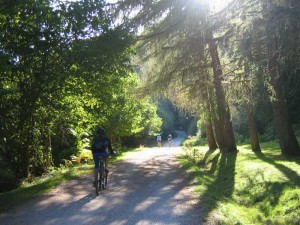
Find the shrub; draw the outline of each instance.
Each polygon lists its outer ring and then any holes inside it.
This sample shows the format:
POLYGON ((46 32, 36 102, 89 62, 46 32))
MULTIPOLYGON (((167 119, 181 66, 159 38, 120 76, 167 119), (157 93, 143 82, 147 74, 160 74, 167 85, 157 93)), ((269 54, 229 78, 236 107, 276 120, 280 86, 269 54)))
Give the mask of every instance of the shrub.
POLYGON ((0 167, 5 169, 2 169, 0 169, 0 193, 9 191, 14 189, 18 187, 18 183, 19 183, 18 179, 15 176, 13 172, 8 169, 6 169, 4 168, 6 167, 0 167))
POLYGON ((196 136, 188 136, 188 138, 184 141, 183 145, 186 147, 188 147, 199 146, 203 144, 204 142, 200 137, 196 136))

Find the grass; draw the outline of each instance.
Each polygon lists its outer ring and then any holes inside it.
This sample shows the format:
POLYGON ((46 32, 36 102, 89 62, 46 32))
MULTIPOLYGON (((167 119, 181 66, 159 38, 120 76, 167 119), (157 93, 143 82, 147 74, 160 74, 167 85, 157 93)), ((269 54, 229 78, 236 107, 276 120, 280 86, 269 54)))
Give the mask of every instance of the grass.
POLYGON ((253 153, 249 145, 242 145, 238 146, 239 152, 236 154, 220 154, 219 150, 212 151, 208 151, 206 147, 198 147, 195 149, 186 149, 187 154, 178 156, 182 164, 198 182, 198 186, 196 192, 200 199, 204 214, 204 221, 210 221, 214 224, 240 224, 247 225, 262 224, 287 225, 291 224, 295 225, 300 223, 300 159, 287 159, 282 157, 278 144, 274 142, 261 143, 262 153, 258 154, 253 153))
MULTIPOLYGON (((20 188, 16 189, 8 192, 0 193, 0 213, 6 212, 27 201, 37 196, 47 192, 56 187, 57 185, 66 180, 70 180, 75 179, 85 174, 91 174, 93 170, 93 164, 87 164, 83 165, 77 165, 70 167, 63 167, 55 169, 51 173, 43 175, 42 177, 35 178, 29 182, 25 180, 20 188)), ((122 159, 126 154, 130 153, 131 150, 128 150, 128 152, 123 152, 114 157, 110 157, 109 164, 112 164, 122 159)), ((136 151, 140 149, 135 149, 131 151, 136 151)))

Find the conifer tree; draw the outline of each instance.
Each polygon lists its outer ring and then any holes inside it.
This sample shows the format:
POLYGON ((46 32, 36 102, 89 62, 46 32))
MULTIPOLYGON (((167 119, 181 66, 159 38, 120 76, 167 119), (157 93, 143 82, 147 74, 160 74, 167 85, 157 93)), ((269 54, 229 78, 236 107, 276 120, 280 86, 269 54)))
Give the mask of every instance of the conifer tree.
MULTIPOLYGON (((167 87, 171 87, 172 82, 177 84, 181 79, 183 86, 193 89, 193 82, 196 80, 205 80, 207 73, 207 67, 213 70, 213 79, 216 101, 216 111, 215 128, 218 144, 220 149, 225 152, 233 152, 237 151, 233 132, 229 108, 222 84, 223 74, 221 68, 218 52, 217 40, 213 36, 215 23, 208 24, 208 7, 205 3, 190 0, 186 1, 181 0, 175 1, 161 0, 163 1, 135 1, 125 0, 119 2, 119 7, 123 15, 132 15, 126 12, 126 9, 136 9, 135 15, 130 18, 126 18, 131 25, 135 26, 139 25, 144 27, 145 31, 139 36, 147 59, 151 57, 156 58, 156 62, 147 73, 148 80, 146 89, 148 93, 155 92, 161 92, 167 87)), ((198 88, 207 89, 204 85, 198 88)), ((197 99, 204 102, 208 99, 202 99, 197 99)))

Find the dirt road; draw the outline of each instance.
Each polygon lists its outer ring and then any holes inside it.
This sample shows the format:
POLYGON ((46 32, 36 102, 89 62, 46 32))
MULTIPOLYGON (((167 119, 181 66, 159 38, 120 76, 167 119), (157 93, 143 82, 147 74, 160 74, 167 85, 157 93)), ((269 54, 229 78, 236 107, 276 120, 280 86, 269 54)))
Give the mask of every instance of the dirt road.
POLYGON ((201 213, 196 199, 192 194, 192 189, 193 183, 185 172, 180 166, 176 159, 176 154, 181 151, 179 147, 176 147, 183 138, 180 137, 174 140, 172 148, 167 147, 155 148, 146 148, 141 151, 129 154, 123 161, 111 166, 110 171, 109 183, 107 189, 102 191, 99 196, 96 196, 92 183, 92 175, 83 177, 77 180, 65 182, 45 195, 38 197, 18 208, 0 217, 0 225, 36 224, 41 225, 67 225, 86 224, 91 225, 95 224, 112 225, 148 225, 152 224, 163 225, 186 225, 201 224, 201 213))

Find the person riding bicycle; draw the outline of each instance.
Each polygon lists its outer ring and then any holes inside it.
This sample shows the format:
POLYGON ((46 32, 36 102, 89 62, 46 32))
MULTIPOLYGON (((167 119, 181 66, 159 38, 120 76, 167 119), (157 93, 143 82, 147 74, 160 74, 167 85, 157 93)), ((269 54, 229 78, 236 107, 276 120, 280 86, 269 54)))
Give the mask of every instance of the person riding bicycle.
MULTIPOLYGON (((104 160, 104 164, 106 173, 109 173, 108 168, 108 149, 111 154, 115 154, 115 152, 112 148, 110 141, 105 135, 105 133, 104 129, 100 128, 99 127, 96 131, 95 135, 92 142, 92 150, 93 158, 95 165, 94 170, 94 180, 96 177, 97 177, 97 173, 99 169, 99 157, 102 157, 104 160)), ((94 181, 94 185, 95 183, 95 179, 94 181)))
POLYGON ((168 136, 168 142, 170 148, 172 145, 172 135, 170 133, 168 136))
POLYGON ((157 137, 157 141, 158 147, 161 147, 162 138, 160 134, 158 134, 157 137))

